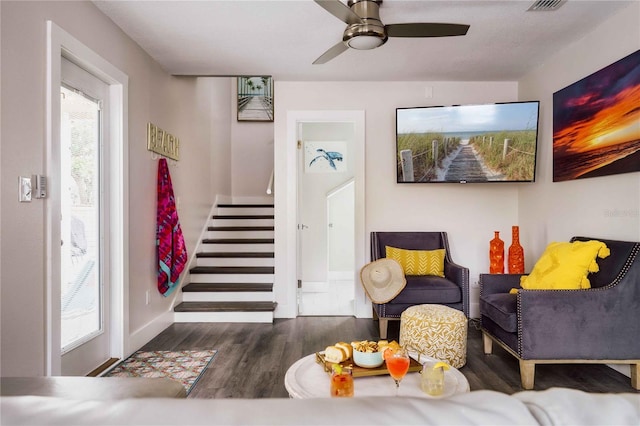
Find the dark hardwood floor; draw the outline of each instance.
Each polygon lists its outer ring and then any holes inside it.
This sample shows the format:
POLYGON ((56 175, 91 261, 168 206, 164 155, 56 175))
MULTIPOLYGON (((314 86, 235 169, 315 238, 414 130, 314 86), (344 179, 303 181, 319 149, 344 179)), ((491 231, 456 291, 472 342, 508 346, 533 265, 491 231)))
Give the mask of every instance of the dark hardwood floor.
MULTIPOLYGON (((351 317, 300 317, 295 319, 276 319, 273 324, 201 323, 177 323, 172 325, 142 348, 146 350, 184 350, 217 349, 218 353, 189 396, 193 398, 262 398, 289 397, 284 385, 284 377, 288 368, 298 359, 339 341, 378 340, 377 323, 370 319, 358 319, 351 317)), ((521 390, 518 361, 495 344, 493 355, 483 355, 481 333, 472 321, 469 327, 466 365, 460 369, 469 381, 471 390, 488 389, 510 394, 521 390)), ((604 365, 586 364, 540 365, 536 367, 535 390, 541 390, 553 387, 567 387, 592 392, 636 392, 631 386, 629 378, 604 365)), ((389 327, 389 340, 398 339, 400 323, 391 321, 389 327)))

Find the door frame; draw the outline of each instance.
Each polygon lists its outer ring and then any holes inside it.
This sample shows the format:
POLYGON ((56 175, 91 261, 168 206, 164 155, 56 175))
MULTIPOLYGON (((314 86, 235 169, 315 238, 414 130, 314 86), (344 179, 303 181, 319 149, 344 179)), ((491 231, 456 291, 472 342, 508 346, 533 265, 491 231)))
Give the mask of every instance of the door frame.
MULTIPOLYGON (((286 138, 286 152, 284 156, 276 155, 275 161, 279 164, 284 160, 284 167, 277 166, 276 180, 279 190, 275 192, 276 224, 276 280, 275 284, 278 304, 277 317, 288 318, 295 318, 297 314, 297 196, 298 151, 297 147, 299 122, 348 122, 354 125, 354 154, 355 204, 355 260, 354 283, 360 283, 359 270, 365 264, 367 240, 365 233, 365 110, 307 110, 303 111, 287 111, 286 138)), ((355 317, 360 318, 372 318, 371 306, 362 287, 355 284, 355 317)))
MULTIPOLYGON (((110 203, 108 210, 111 219, 110 246, 111 272, 110 344, 111 358, 123 358, 128 349, 128 331, 129 325, 128 302, 128 215, 128 141, 128 76, 51 21, 47 21, 46 157, 45 172, 51 182, 53 176, 60 176, 60 165, 59 150, 53 148, 60 145, 60 112, 61 60, 62 56, 77 64, 109 85, 109 102, 111 157, 109 168, 110 182, 110 203)), ((60 266, 59 250, 53 250, 60 245, 60 189, 50 183, 45 203, 46 267, 46 346, 45 371, 47 376, 61 375, 60 320, 60 289, 58 273, 60 266)))

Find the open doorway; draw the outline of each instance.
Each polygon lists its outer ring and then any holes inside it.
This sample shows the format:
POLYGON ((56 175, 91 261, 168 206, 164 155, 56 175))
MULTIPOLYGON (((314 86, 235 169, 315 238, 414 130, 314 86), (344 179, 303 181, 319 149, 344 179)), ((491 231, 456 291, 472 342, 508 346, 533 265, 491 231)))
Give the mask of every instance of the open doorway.
MULTIPOLYGON (((274 288, 277 294, 278 308, 276 312, 278 318, 295 318, 298 314, 298 290, 299 270, 298 229, 302 224, 298 216, 298 178, 301 151, 298 147, 300 139, 298 133, 303 123, 350 123, 354 130, 353 143, 354 151, 352 159, 355 171, 354 182, 354 258, 355 268, 352 275, 354 284, 354 315, 358 318, 372 318, 371 304, 359 282, 359 269, 366 263, 368 246, 368 238, 365 234, 365 110, 292 110, 287 112, 286 129, 286 137, 277 137, 275 144, 280 150, 280 154, 274 157, 275 171, 275 186, 280 189, 275 192, 276 237, 275 242, 275 279, 274 288)), ((336 138, 328 140, 340 140, 336 138)))
POLYGON ((297 187, 298 233, 298 315, 354 315, 355 237, 355 127, 353 122, 300 122, 298 126, 298 183, 297 187))

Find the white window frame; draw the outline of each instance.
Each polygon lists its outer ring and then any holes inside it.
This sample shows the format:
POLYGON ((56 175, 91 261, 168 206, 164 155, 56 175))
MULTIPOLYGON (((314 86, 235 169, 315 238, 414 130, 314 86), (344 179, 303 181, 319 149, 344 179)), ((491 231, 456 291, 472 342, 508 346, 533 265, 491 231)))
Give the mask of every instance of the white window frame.
MULTIPOLYGON (((60 159, 54 156, 52 147, 60 144, 60 110, 61 60, 63 56, 95 75, 109 85, 111 162, 110 167, 110 205, 108 209, 111 219, 110 244, 111 270, 111 357, 122 359, 129 350, 129 321, 128 298, 129 291, 128 236, 128 91, 128 76, 54 23, 47 20, 47 34, 46 149, 46 175, 60 174, 60 159)), ((60 241, 52 241, 51 235, 59 235, 59 189, 49 185, 46 206, 46 329, 47 333, 45 371, 48 376, 61 375, 60 322, 60 288, 53 285, 53 278, 60 266, 60 260, 52 257, 53 244, 60 245, 60 241)))

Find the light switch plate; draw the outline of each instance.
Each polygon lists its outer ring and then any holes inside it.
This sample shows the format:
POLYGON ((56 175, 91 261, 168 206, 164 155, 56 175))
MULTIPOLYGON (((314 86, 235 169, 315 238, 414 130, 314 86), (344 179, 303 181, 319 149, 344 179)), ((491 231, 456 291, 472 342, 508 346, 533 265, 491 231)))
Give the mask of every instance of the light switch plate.
POLYGON ((19 176, 19 202, 31 202, 32 198, 32 184, 31 177, 25 177, 19 176))

